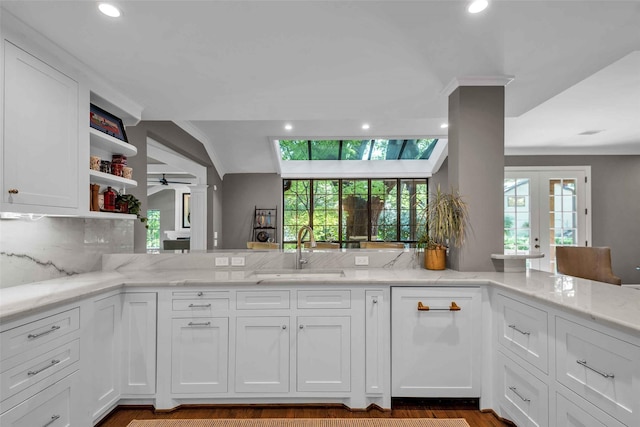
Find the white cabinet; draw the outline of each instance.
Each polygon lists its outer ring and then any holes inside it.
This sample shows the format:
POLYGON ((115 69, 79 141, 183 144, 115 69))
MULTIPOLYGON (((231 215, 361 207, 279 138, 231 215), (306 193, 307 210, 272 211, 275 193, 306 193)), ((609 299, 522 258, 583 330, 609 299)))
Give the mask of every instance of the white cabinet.
POLYGON ((5 40, 4 83, 4 132, 1 151, 2 194, 0 211, 60 214, 79 214, 79 166, 79 87, 78 82, 51 66, 5 40))
POLYGON ((0 415, 0 424, 4 427, 49 427, 72 427, 86 425, 80 414, 78 406, 79 380, 80 373, 76 372, 59 381, 8 411, 0 415))
POLYGON ((621 423, 612 418, 596 408, 588 405, 579 405, 573 402, 558 392, 556 398, 556 421, 555 425, 558 427, 624 427, 621 423))
POLYGON ((94 420, 98 418, 113 407, 120 397, 121 389, 122 332, 121 318, 122 308, 122 296, 118 294, 93 302, 92 341, 90 363, 92 379, 92 412, 94 420))
POLYGON ((123 338, 122 385, 121 394, 125 396, 154 395, 156 388, 156 319, 157 293, 125 293, 123 302, 122 325, 123 338))
POLYGON ((296 360, 297 390, 301 392, 316 392, 320 391, 337 392, 350 390, 351 366, 351 345, 350 316, 302 316, 297 318, 297 356, 296 360))
POLYGON ((235 355, 235 392, 264 392, 271 393, 276 392, 285 393, 289 391, 290 347, 290 316, 258 316, 254 317, 237 317, 236 322, 235 355))
POLYGON ((519 426, 545 427, 549 425, 549 397, 548 386, 542 381, 515 362, 498 351, 497 356, 496 389, 498 396, 498 404, 504 416, 519 426))
POLYGON ((393 287, 391 312, 392 320, 392 397, 480 397, 481 362, 481 336, 482 326, 480 288, 463 288, 393 287))
POLYGON ((176 318, 172 319, 171 335, 172 339, 171 356, 171 391, 176 394, 211 393, 227 393, 228 371, 229 337, 229 318, 220 318, 200 317, 198 318, 176 318))
POLYGON ((388 318, 385 314, 387 309, 387 305, 383 290, 366 290, 365 295, 365 388, 367 394, 371 394, 380 395, 384 393, 387 382, 385 373, 386 362, 387 358, 386 355, 389 350, 389 336, 387 332, 388 318))
POLYGON ((640 348, 625 341, 560 317, 556 317, 556 377, 557 381, 596 406, 628 426, 640 426, 640 348))

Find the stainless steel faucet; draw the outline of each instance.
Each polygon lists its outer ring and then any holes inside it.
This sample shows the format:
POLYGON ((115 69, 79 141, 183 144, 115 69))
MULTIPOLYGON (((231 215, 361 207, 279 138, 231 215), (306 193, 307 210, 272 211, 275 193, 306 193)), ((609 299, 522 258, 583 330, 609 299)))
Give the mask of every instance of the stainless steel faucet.
POLYGON ((308 263, 308 260, 302 258, 302 240, 305 234, 308 230, 309 236, 309 243, 312 248, 316 246, 316 244, 312 228, 308 225, 304 225, 299 229, 297 236, 297 245, 296 256, 295 269, 301 269, 303 264, 308 263))

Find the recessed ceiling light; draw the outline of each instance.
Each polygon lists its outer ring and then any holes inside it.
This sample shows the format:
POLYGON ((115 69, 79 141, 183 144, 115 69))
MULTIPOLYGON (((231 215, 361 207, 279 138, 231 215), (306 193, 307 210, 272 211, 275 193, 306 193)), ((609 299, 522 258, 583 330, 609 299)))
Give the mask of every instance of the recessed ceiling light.
POLYGON ((486 0, 475 0, 469 5, 468 10, 468 12, 473 14, 478 13, 484 10, 488 5, 488 1, 486 0))
POLYGON ((448 123, 444 123, 440 125, 440 128, 445 129, 443 128, 448 128, 448 123))
POLYGON ((362 126, 362 129, 365 130, 366 130, 370 129, 370 125, 368 123, 364 123, 362 126))
POLYGON ((289 131, 293 129, 293 126, 290 124, 285 124, 284 129, 285 127, 285 130, 289 131))
POLYGON ((110 17, 114 17, 114 18, 122 16, 121 15, 121 11, 115 6, 111 4, 107 3, 100 3, 98 6, 99 10, 104 14, 110 17))

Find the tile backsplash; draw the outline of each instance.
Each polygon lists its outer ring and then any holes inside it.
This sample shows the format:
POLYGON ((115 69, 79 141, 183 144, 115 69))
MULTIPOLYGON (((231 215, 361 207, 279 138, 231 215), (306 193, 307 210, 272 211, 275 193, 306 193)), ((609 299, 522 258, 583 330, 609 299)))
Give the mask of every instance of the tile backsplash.
POLYGON ((0 219, 0 288, 93 271, 102 269, 101 258, 104 253, 133 253, 134 220, 42 217, 38 219, 0 219))

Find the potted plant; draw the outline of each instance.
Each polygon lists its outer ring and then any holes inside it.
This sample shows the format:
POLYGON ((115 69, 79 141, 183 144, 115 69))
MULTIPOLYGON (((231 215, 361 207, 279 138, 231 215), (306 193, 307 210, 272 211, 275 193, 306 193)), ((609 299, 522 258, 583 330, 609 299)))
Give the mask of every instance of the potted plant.
POLYGON ((140 215, 141 203, 134 195, 130 194, 118 194, 116 197, 116 206, 119 206, 120 212, 123 213, 135 214, 140 221, 145 224, 145 228, 148 228, 147 218, 140 215))
POLYGON ((436 192, 430 194, 425 211, 425 218, 426 232, 418 239, 417 248, 423 250, 425 254, 425 268, 433 270, 444 270, 446 266, 446 252, 450 244, 458 248, 464 243, 465 231, 468 219, 468 211, 467 206, 458 192, 443 192, 438 185, 436 192))

